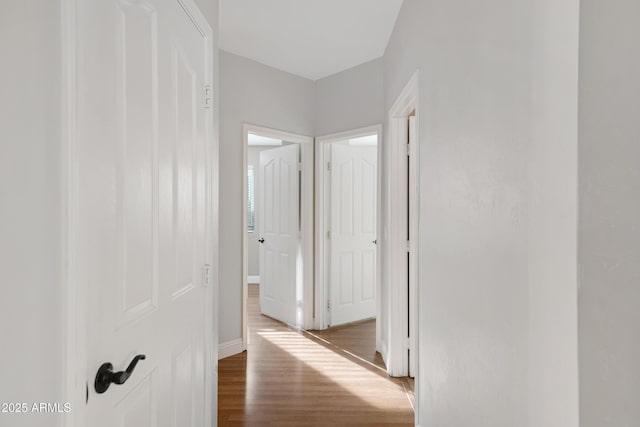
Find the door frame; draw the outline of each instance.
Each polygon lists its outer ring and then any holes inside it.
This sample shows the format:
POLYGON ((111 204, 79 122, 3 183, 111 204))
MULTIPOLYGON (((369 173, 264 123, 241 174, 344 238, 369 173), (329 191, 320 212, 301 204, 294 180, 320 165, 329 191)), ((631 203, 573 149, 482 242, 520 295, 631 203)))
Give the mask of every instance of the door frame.
MULTIPOLYGON (((327 211, 328 201, 329 175, 325 166, 327 162, 327 150, 332 143, 375 134, 377 135, 376 199, 376 238, 380 244, 382 209, 381 210, 382 193, 381 176, 382 124, 375 124, 370 126, 322 136, 316 138, 316 147, 315 168, 316 172, 315 213, 316 222, 315 241, 315 307, 315 320, 313 325, 315 329, 322 330, 328 328, 328 310, 329 292, 328 267, 329 259, 326 229, 329 215, 327 211)), ((379 243, 376 252, 376 318, 380 319, 381 307, 380 278, 381 254, 379 243)), ((379 349, 380 337, 380 322, 376 321, 376 349, 379 349)))
MULTIPOLYGON (((78 212, 78 183, 81 178, 78 174, 79 159, 77 153, 77 140, 78 130, 82 125, 77 119, 79 93, 77 85, 78 76, 81 72, 78 61, 78 39, 79 35, 77 15, 80 0, 61 0, 60 30, 62 55, 61 84, 61 127, 62 145, 61 149, 62 167, 66 173, 63 179, 62 210, 62 240, 61 249, 65 255, 61 273, 65 283, 62 297, 64 316, 64 364, 61 368, 64 376, 63 394, 74 410, 64 415, 63 423, 64 427, 82 427, 86 425, 86 387, 93 384, 92 373, 87 373, 86 358, 86 318, 87 296, 82 285, 78 281, 77 228, 78 212)), ((213 61, 214 36, 212 29, 194 0, 175 0, 186 12, 205 39, 204 85, 212 89, 212 105, 205 114, 206 186, 206 235, 206 261, 212 268, 205 291, 205 365, 204 416, 206 425, 213 425, 217 418, 217 363, 218 331, 217 308, 219 275, 218 254, 218 194, 219 182, 213 172, 217 167, 219 160, 218 132, 214 124, 214 116, 217 112, 217 92, 214 87, 215 80, 213 61)))
POLYGON ((303 272, 302 277, 303 284, 302 293, 302 319, 298 315, 297 324, 292 326, 299 328, 306 328, 313 324, 313 229, 314 225, 313 210, 314 173, 313 154, 314 138, 312 137, 288 132, 243 122, 242 132, 243 136, 242 213, 242 319, 242 342, 243 350, 247 350, 248 338, 248 238, 247 234, 248 200, 247 180, 248 158, 248 134, 253 133, 262 136, 299 144, 301 153, 302 170, 301 195, 301 236, 303 272))
POLYGON ((419 125, 420 121, 419 94, 419 71, 416 70, 390 109, 388 115, 389 155, 389 187, 387 210, 389 223, 388 244, 385 254, 389 262, 387 283, 389 287, 388 311, 389 315, 389 329, 387 354, 383 354, 389 374, 393 376, 407 376, 409 371, 409 361, 406 353, 411 348, 415 355, 415 377, 419 371, 418 343, 419 325, 417 316, 418 310, 418 288, 419 267, 417 263, 418 258, 419 178, 419 125), (415 110, 416 140, 409 156, 408 145, 408 118, 415 110), (415 276, 409 282, 411 289, 406 285, 409 274, 406 255, 409 251, 415 266, 415 276), (409 188, 407 156, 412 164, 410 171, 414 173, 413 180, 415 188, 409 188), (409 191, 414 199, 412 212, 408 212, 409 191), (408 242, 406 238, 410 217, 412 221, 412 227, 408 242), (407 339, 411 321, 411 339, 407 339), (409 301, 414 310, 409 310, 409 301))

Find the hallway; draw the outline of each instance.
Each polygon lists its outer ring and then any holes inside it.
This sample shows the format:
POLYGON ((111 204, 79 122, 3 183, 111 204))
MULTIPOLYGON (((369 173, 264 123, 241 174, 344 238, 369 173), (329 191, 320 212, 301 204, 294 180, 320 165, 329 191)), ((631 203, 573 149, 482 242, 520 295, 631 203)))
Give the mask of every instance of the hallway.
POLYGON ((218 422, 220 426, 409 426, 414 423, 412 381, 387 377, 382 360, 375 350, 375 320, 320 332, 297 332, 259 313, 259 289, 257 285, 249 285, 249 351, 221 360, 219 364, 218 422))

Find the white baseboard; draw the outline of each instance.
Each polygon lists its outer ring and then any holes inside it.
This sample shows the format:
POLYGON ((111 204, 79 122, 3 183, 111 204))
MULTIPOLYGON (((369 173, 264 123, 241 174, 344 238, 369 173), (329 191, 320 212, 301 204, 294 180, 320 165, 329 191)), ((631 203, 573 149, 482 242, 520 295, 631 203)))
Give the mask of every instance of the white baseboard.
POLYGON ((239 338, 234 340, 233 340, 222 343, 219 344, 218 351, 218 358, 219 360, 233 355, 238 354, 244 351, 243 339, 239 338))
POLYGON ((251 284, 259 284, 260 282, 260 276, 256 276, 250 275, 248 277, 248 283, 251 284))

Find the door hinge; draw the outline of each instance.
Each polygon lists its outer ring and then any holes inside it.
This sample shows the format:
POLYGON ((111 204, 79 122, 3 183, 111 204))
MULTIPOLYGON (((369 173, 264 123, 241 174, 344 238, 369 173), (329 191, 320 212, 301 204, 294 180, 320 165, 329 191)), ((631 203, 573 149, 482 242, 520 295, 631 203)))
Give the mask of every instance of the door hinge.
POLYGON ((204 108, 209 110, 212 106, 213 98, 213 90, 211 85, 205 85, 204 88, 204 108))
POLYGON ((302 162, 298 162, 298 171, 302 171, 302 164, 303 166, 302 162))
POLYGON ((407 144, 406 146, 407 148, 406 147, 407 156, 411 156, 411 144, 407 144))
POLYGON ((408 239, 405 243, 406 249, 407 252, 411 252, 411 243, 408 239))
POLYGON ((204 267, 204 285, 205 287, 210 285, 211 277, 211 265, 209 264, 205 264, 204 267))
POLYGON ((331 240, 329 239, 331 239, 331 230, 328 230, 327 233, 327 239, 331 240))
POLYGON ((327 171, 331 171, 331 162, 327 162, 327 171))
POLYGON ((406 337, 405 340, 404 346, 407 350, 411 350, 411 341, 410 337, 406 337))
POLYGON ((330 311, 331 309, 331 301, 329 300, 327 300, 327 310, 330 311))

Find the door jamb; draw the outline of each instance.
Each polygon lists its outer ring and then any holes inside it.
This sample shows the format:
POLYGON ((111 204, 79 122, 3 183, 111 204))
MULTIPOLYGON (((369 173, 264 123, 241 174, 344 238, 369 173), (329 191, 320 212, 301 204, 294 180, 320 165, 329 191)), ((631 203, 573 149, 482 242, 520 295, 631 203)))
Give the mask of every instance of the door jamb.
MULTIPOLYGON (((389 274, 387 282, 389 286, 388 312, 389 316, 388 353, 384 355, 388 373, 393 376, 408 376, 408 362, 407 351, 410 345, 407 338, 409 329, 408 312, 409 291, 407 285, 408 271, 406 252, 412 252, 414 261, 418 259, 418 224, 412 224, 412 232, 407 243, 406 236, 409 223, 408 200, 408 174, 407 165, 408 117, 415 109, 416 123, 416 142, 411 149, 410 161, 412 162, 416 185, 414 197, 414 212, 410 212, 412 218, 418 218, 419 174, 418 162, 419 156, 419 71, 416 71, 402 91, 388 113, 389 151, 390 155, 388 213, 389 222, 388 245, 389 274)), ((411 327, 413 340, 411 346, 416 354, 416 372, 419 372, 418 353, 418 334, 419 322, 414 315, 414 323, 411 327)), ((416 274, 412 281, 414 301, 411 301, 414 313, 417 313, 419 268, 416 263, 416 274)))
MULTIPOLYGON (((64 281, 63 298, 65 341, 64 345, 65 361, 62 370, 64 377, 63 394, 74 410, 64 415, 63 426, 68 427, 78 427, 86 425, 85 382, 91 383, 86 366, 86 296, 83 287, 78 284, 77 234, 78 206, 78 174, 77 139, 79 124, 77 120, 78 98, 77 78, 79 73, 77 54, 78 29, 77 14, 78 0, 62 0, 60 13, 62 62, 61 79, 61 108, 62 166, 66 173, 63 179, 62 210, 63 214, 61 250, 64 254, 63 277, 64 281)), ((217 393, 215 388, 217 380, 217 303, 219 267, 216 262, 218 258, 218 182, 213 173, 214 168, 218 163, 218 139, 213 117, 213 108, 218 108, 217 93, 214 87, 212 108, 205 113, 205 141, 210 141, 206 146, 206 199, 207 223, 205 227, 207 235, 207 264, 211 265, 210 283, 205 289, 205 376, 204 411, 206 425, 213 425, 217 417, 217 393)), ((194 0, 177 0, 205 38, 204 84, 213 88, 213 48, 214 44, 213 31, 194 0)))
MULTIPOLYGON (((316 172, 315 213, 316 222, 315 239, 315 317, 313 327, 319 330, 328 328, 327 303, 329 294, 328 289, 327 264, 328 264, 327 247, 325 202, 327 185, 326 178, 326 148, 332 143, 365 136, 373 134, 377 134, 377 155, 376 188, 377 205, 376 210, 376 237, 380 244, 381 228, 381 187, 381 175, 382 125, 378 124, 370 126, 322 136, 316 138, 316 159, 315 168, 316 172)), ((380 279, 381 252, 379 244, 376 253, 376 319, 380 319, 381 308, 380 279)), ((380 337, 380 322, 376 321, 376 349, 379 349, 380 337)))
POLYGON ((248 134, 253 133, 263 136, 299 144, 301 149, 302 171, 301 207, 302 253, 303 272, 302 277, 303 284, 302 291, 302 310, 297 306, 297 325, 291 325, 300 328, 309 328, 313 323, 313 229, 314 225, 313 210, 313 179, 314 175, 313 164, 313 155, 314 137, 292 133, 247 123, 243 123, 243 135, 242 222, 242 322, 242 342, 243 350, 247 350, 248 338, 248 312, 247 308, 248 296, 248 249, 247 226, 247 179, 248 157, 248 134))

